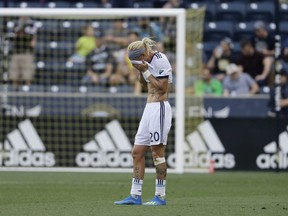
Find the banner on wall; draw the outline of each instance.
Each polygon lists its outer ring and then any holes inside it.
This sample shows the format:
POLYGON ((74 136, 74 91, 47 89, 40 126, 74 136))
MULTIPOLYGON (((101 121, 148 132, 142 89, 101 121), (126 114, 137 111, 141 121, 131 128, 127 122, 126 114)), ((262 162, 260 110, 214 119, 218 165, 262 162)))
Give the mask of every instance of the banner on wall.
MULTIPOLYGON (((52 116, 54 117, 20 118, 2 116, 0 120, 7 123, 0 134, 0 166, 7 167, 80 167, 111 168, 125 168, 132 167, 131 151, 138 125, 139 118, 112 119, 108 118, 62 117, 52 116)), ((208 167, 212 160, 215 165, 215 169, 222 170, 276 170, 279 162, 279 169, 288 171, 288 119, 282 119, 280 123, 281 132, 279 136, 279 148, 277 152, 275 124, 275 119, 233 119, 228 119, 212 119, 203 121, 197 128, 186 135, 184 160, 186 168, 208 167)), ((175 127, 172 127, 169 135, 167 149, 167 162, 169 167, 175 167, 174 140, 175 127)), ((153 161, 147 161, 146 167, 153 167, 153 161)))
MULTIPOLYGON (((97 109, 102 116, 108 110, 114 110, 114 116, 124 118, 141 117, 146 101, 146 97, 134 96, 129 97, 120 94, 116 95, 110 94, 106 96, 98 97, 90 97, 77 94, 73 94, 73 96, 63 95, 55 97, 55 95, 24 95, 11 95, 7 100, 10 102, 0 107, 0 108, 5 116, 23 117, 52 116, 72 116, 83 116, 83 114, 87 115, 86 111, 92 108, 97 109)), ((233 118, 237 117, 242 118, 267 118, 268 109, 268 96, 264 97, 207 97, 203 98, 203 106, 199 106, 199 103, 194 103, 198 105, 191 105, 186 108, 186 117, 225 118, 233 118)), ((171 94, 169 101, 174 111, 175 109, 175 95, 171 94)), ((191 101, 196 100, 200 100, 194 97, 188 99, 191 101)))

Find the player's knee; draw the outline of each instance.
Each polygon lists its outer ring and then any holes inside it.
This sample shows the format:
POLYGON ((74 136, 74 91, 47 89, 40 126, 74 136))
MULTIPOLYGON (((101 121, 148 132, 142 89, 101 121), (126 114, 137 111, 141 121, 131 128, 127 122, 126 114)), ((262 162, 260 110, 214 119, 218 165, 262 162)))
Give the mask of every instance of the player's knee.
POLYGON ((166 163, 165 157, 156 157, 158 158, 153 158, 153 161, 155 166, 166 163))
POLYGON ((143 152, 136 148, 133 148, 131 153, 133 160, 138 160, 142 158, 144 154, 143 152))
POLYGON ((155 167, 156 166, 160 164, 166 163, 165 157, 161 156, 156 152, 158 151, 152 150, 152 156, 155 167))

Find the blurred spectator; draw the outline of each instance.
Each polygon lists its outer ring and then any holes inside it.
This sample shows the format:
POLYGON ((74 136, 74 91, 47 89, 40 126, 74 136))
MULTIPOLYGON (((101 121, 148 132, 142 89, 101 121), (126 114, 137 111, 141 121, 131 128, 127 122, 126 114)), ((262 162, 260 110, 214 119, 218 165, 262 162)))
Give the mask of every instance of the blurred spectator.
MULTIPOLYGON (((162 19, 164 20, 160 22, 161 24, 161 28, 163 31, 163 39, 162 39, 164 44, 166 49, 169 45, 169 50, 170 48, 170 47, 175 50, 176 44, 176 33, 177 35, 176 26, 176 18, 174 17, 166 17, 162 19)), ((175 51, 174 52, 175 54, 175 51)))
POLYGON ((272 68, 273 58, 270 56, 263 56, 265 55, 261 53, 257 51, 256 51, 251 42, 247 40, 241 42, 241 54, 238 60, 238 64, 241 68, 241 70, 249 74, 254 79, 257 81, 258 85, 263 86, 264 86, 268 84, 268 77, 272 68))
POLYGON ((238 66, 237 65, 232 63, 227 66, 226 70, 227 76, 223 79, 224 96, 232 95, 230 96, 243 95, 252 95, 256 94, 259 90, 259 87, 255 81, 256 80, 253 80, 249 74, 241 72, 238 66))
POLYGON ((94 49, 97 47, 97 43, 96 41, 94 29, 91 25, 86 25, 83 29, 82 35, 77 41, 75 46, 76 50, 76 53, 68 60, 76 63, 80 63, 85 62, 85 59, 88 54, 94 49))
POLYGON ((100 2, 100 6, 98 7, 103 8, 111 8, 112 6, 112 5, 109 0, 101 0, 100 2))
POLYGON ((265 55, 267 55, 274 56, 275 46, 275 39, 273 34, 269 33, 263 21, 256 21, 254 25, 254 37, 252 38, 252 42, 256 50, 261 53, 265 55))
POLYGON ((227 38, 222 39, 219 46, 216 47, 213 52, 207 64, 207 66, 211 69, 213 76, 214 76, 221 81, 224 79, 225 75, 225 70, 228 64, 229 65, 231 63, 235 63, 236 61, 236 57, 234 53, 232 51, 233 46, 232 42, 230 38, 226 37, 227 38))
POLYGON ((287 37, 283 45, 282 53, 280 63, 281 61, 281 64, 284 70, 285 69, 287 72, 288 70, 288 37, 287 37))
MULTIPOLYGON (((140 93, 139 86, 137 86, 137 79, 139 75, 139 71, 132 66, 131 62, 128 57, 127 49, 126 47, 122 49, 121 48, 118 52, 114 52, 114 56, 115 56, 117 62, 117 66, 115 76, 114 75, 112 79, 110 79, 110 83, 114 85, 124 84, 128 84, 133 86, 134 88, 134 92, 136 93, 140 93)), ((139 38, 139 34, 136 32, 129 32, 127 39, 129 44, 135 41, 140 40, 139 38)))
MULTIPOLYGON (((288 72, 284 69, 280 71, 280 79, 281 91, 280 108, 281 106, 280 116, 288 118, 288 72)), ((272 88, 270 92, 270 98, 268 104, 269 110, 268 115, 272 117, 274 117, 276 116, 275 107, 275 88, 272 88)))
POLYGON ((212 77, 211 73, 209 68, 203 68, 202 73, 202 78, 201 80, 197 80, 194 85, 194 92, 196 96, 213 95, 218 96, 222 95, 222 93, 223 91, 221 82, 219 80, 212 77))
POLYGON ((36 37, 37 29, 32 20, 28 17, 23 16, 19 18, 19 19, 14 30, 14 36, 12 39, 13 44, 10 64, 9 71, 9 79, 12 80, 14 86, 16 87, 23 82, 27 85, 31 84, 34 78, 35 68, 34 60, 34 56, 33 52, 36 45, 36 41, 37 41, 36 37))
POLYGON ((126 48, 126 47, 128 44, 128 35, 129 31, 127 27, 127 24, 124 19, 115 19, 111 28, 106 29, 104 39, 108 47, 113 51, 117 51, 122 48, 126 48))
POLYGON ((163 6, 162 8, 184 8, 185 6, 182 0, 168 0, 163 6))
POLYGON ((95 49, 90 52, 86 59, 86 74, 83 78, 82 80, 82 84, 97 84, 105 86, 110 86, 110 81, 111 77, 113 79, 115 67, 116 67, 116 63, 115 59, 112 54, 111 50, 104 44, 106 43, 102 43, 100 47, 95 49))
POLYGON ((140 34, 140 39, 144 38, 145 37, 149 37, 156 41, 157 42, 162 42, 163 40, 163 36, 161 28, 157 21, 155 20, 152 21, 149 17, 141 17, 139 18, 138 19, 138 26, 133 30, 140 34))

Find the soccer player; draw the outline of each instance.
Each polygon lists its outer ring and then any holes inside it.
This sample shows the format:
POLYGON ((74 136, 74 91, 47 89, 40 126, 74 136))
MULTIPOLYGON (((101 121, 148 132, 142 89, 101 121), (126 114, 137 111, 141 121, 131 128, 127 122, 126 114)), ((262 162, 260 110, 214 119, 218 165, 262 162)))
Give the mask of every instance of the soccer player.
POLYGON ((150 201, 143 203, 143 205, 166 205, 166 182, 167 166, 165 158, 165 148, 167 141, 168 133, 171 127, 172 115, 171 107, 168 101, 168 96, 169 86, 172 82, 172 68, 165 54, 159 52, 154 49, 156 42, 148 38, 143 38, 142 41, 136 41, 131 43, 128 47, 128 55, 134 67, 140 71, 140 81, 142 85, 147 87, 148 92, 147 101, 135 138, 134 146, 132 151, 133 163, 133 176, 130 196, 120 201, 116 201, 115 204, 122 205, 141 205, 142 203, 142 188, 145 171, 145 151, 151 150, 154 164, 156 168, 156 176, 155 197, 150 201))

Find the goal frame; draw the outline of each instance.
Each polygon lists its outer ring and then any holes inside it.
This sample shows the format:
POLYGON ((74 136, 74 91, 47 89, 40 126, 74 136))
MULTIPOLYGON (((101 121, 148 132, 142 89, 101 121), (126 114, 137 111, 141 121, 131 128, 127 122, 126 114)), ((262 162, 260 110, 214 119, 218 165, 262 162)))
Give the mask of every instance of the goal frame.
MULTIPOLYGON (((0 16, 36 16, 51 17, 59 15, 62 16, 72 16, 74 15, 80 17, 90 17, 105 16, 113 14, 124 17, 134 16, 135 17, 147 16, 147 15, 156 17, 157 16, 169 17, 173 16, 176 17, 176 27, 177 25, 176 34, 176 76, 177 82, 175 92, 175 103, 176 107, 175 116, 175 157, 175 169, 168 170, 170 171, 168 172, 180 174, 184 173, 184 138, 185 134, 184 130, 185 120, 185 72, 186 28, 186 9, 154 9, 156 8, 148 9, 82 9, 60 8, 53 9, 47 8, 0 8, 0 16)), ((45 168, 41 169, 35 169, 35 171, 57 171, 58 169, 62 171, 88 171, 87 169, 79 168, 48 168, 50 169, 45 168)), ((0 170, 7 171, 11 170, 24 171, 33 171, 34 168, 19 168, 15 169, 11 168, 5 168, 1 167, 0 170)), ((123 172, 125 169, 120 168, 118 169, 107 169, 113 172, 123 172)), ((98 170, 92 167, 90 171, 98 170)), ((147 172, 151 172, 154 169, 148 169, 147 172)), ((105 169, 102 168, 99 170, 105 172, 105 169)), ((131 171, 131 169, 127 169, 127 171, 131 171)))

